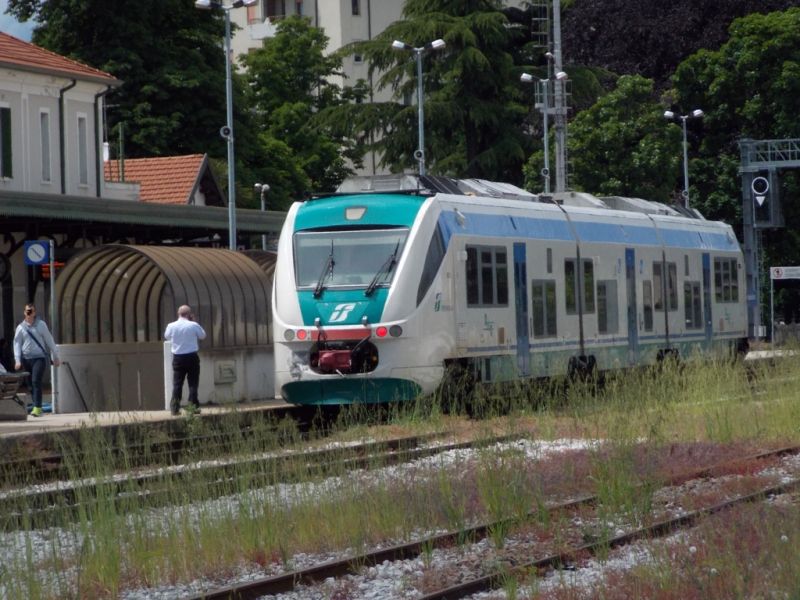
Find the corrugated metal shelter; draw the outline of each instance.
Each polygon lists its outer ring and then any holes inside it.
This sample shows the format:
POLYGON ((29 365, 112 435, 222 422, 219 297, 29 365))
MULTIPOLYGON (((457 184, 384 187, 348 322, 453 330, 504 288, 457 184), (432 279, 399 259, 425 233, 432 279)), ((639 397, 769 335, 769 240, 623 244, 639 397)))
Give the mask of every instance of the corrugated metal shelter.
POLYGON ((271 317, 270 313, 271 281, 259 264, 241 253, 220 249, 177 247, 106 245, 89 249, 70 260, 57 277, 57 338, 61 344, 161 342, 166 324, 175 319, 176 309, 183 304, 188 304, 208 336, 203 346, 215 349, 263 346, 271 343, 271 317))

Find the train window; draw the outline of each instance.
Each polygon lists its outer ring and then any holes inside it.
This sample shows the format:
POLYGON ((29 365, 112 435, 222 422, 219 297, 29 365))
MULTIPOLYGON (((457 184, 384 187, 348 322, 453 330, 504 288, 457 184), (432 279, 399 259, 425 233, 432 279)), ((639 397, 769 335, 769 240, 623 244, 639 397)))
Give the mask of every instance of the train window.
POLYGON ((565 301, 567 314, 575 314, 577 311, 576 296, 576 259, 565 259, 565 301))
POLYGON ((617 333, 619 328, 617 282, 616 280, 601 280, 597 282, 598 327, 599 333, 608 334, 612 334, 617 333))
POLYGON ((582 259, 583 281, 583 311, 592 313, 595 309, 594 304, 594 287, 593 268, 594 264, 592 259, 582 259))
POLYGON ((547 248, 546 252, 547 268, 547 273, 552 275, 553 271, 553 265, 552 258, 553 260, 552 250, 551 248, 547 248))
POLYGON ((653 290, 654 310, 658 311, 663 310, 664 302, 664 291, 662 271, 662 262, 653 262, 653 290))
POLYGON ((555 281, 547 280, 534 280, 531 283, 533 316, 533 334, 534 338, 553 337, 557 336, 556 293, 555 281))
POLYGON ((689 277, 690 276, 689 257, 688 255, 685 255, 685 261, 684 259, 685 267, 685 277, 689 277))
POLYGON ((685 323, 686 329, 698 329, 702 328, 702 301, 700 291, 700 282, 685 282, 684 287, 685 317, 685 323))
POLYGON ((474 307, 508 306, 508 277, 507 252, 505 247, 467 246, 467 261, 466 265, 467 285, 467 306, 474 307))
POLYGON ((419 306, 427 293, 435 277, 438 272, 446 252, 443 236, 440 228, 438 222, 430 242, 426 256, 421 277, 417 295, 417 306, 419 306))
POLYGON ((479 305, 479 283, 477 257, 477 249, 473 247, 467 247, 466 275, 467 285, 467 305, 479 305))
POLYGON ((714 260, 715 288, 715 297, 717 302, 725 303, 738 302, 738 280, 737 263, 736 259, 716 258, 714 260))
POLYGON ((677 268, 676 263, 667 263, 667 273, 668 277, 667 282, 668 306, 670 311, 678 311, 678 295, 677 272, 677 268))
POLYGON ((578 263, 576 259, 565 259, 565 301, 567 314, 575 314, 577 311, 577 298, 578 296, 576 286, 579 275, 583 281, 583 296, 581 302, 581 309, 584 313, 589 312, 594 312, 595 308, 594 303, 594 288, 593 259, 582 259, 580 263, 581 267, 581 272, 578 276, 576 266, 578 263))
POLYGON ((644 325, 645 331, 653 331, 653 306, 652 283, 649 281, 643 281, 643 297, 644 319, 644 325))
POLYGON ((388 287, 397 271, 396 266, 400 259, 409 232, 409 228, 387 228, 374 230, 302 231, 294 233, 295 274, 298 287, 307 289, 322 285, 326 288, 367 288, 376 277, 381 274, 376 283, 380 287, 388 287))

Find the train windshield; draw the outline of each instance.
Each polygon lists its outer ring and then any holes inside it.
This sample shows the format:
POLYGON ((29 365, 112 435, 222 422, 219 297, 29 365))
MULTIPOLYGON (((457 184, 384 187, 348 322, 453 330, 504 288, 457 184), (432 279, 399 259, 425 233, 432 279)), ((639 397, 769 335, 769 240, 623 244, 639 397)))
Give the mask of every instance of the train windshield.
POLYGON ((314 288, 319 290, 334 287, 352 287, 356 288, 381 287, 391 284, 397 266, 387 267, 393 254, 398 262, 409 233, 408 227, 376 230, 363 230, 299 232, 294 235, 294 247, 296 278, 298 288, 314 288))

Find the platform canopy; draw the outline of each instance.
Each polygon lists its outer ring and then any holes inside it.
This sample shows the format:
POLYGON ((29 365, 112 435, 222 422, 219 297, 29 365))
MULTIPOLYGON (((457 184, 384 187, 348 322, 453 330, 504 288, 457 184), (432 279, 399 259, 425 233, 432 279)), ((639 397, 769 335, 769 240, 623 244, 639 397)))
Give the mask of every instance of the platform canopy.
POLYGON ((207 333, 204 347, 227 348, 262 346, 271 343, 271 316, 270 311, 271 281, 260 264, 243 254, 224 249, 180 247, 106 245, 87 249, 70 260, 57 276, 57 338, 61 344, 118 343, 162 341, 166 324, 175 319, 178 307, 187 303, 207 333))

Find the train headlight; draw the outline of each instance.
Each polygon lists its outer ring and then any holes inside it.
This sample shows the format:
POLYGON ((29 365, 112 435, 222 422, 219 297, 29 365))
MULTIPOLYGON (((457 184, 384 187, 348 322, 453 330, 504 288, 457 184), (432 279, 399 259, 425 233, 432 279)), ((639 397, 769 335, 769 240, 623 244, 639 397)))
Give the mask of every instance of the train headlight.
POLYGON ((398 337, 402 335, 402 328, 398 325, 392 325, 389 330, 389 334, 393 337, 398 337))
POLYGON ((386 336, 388 332, 387 328, 383 326, 379 326, 375 331, 377 337, 382 338, 386 336))
POLYGON ((287 329, 284 333, 284 337, 286 341, 293 341, 295 338, 295 334, 293 330, 287 329))
POLYGON ((307 332, 304 330, 299 330, 297 333, 297 339, 300 340, 305 340, 307 336, 307 332))

